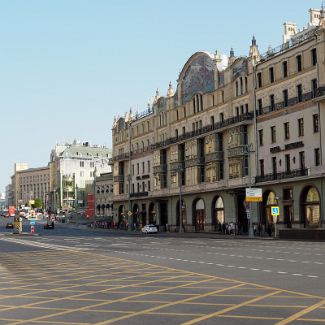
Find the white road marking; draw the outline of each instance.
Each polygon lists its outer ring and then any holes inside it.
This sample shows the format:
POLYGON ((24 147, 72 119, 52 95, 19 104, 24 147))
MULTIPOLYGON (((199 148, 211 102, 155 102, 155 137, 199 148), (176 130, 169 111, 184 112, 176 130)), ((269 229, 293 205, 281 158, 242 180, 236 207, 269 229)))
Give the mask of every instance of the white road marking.
POLYGON ((250 267, 240 266, 230 265, 226 265, 219 263, 208 262, 202 261, 189 260, 185 259, 169 257, 159 256, 150 256, 146 254, 137 253, 122 251, 123 252, 117 251, 111 251, 119 254, 123 253, 127 255, 132 255, 146 257, 161 259, 165 259, 174 260, 180 262, 196 263, 200 264, 211 265, 221 267, 233 268, 242 269, 248 269, 252 271, 258 271, 268 273, 274 273, 283 275, 296 276, 312 278, 318 278, 318 276, 316 275, 312 275, 296 274, 298 273, 293 274, 283 271, 279 271, 275 272, 269 269, 249 268, 250 267))

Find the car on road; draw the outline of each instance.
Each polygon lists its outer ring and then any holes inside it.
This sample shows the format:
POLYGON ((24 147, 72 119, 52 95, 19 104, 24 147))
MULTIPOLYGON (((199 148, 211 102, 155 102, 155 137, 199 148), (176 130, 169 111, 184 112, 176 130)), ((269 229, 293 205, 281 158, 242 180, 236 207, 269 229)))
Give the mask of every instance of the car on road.
POLYGON ((7 229, 11 229, 15 227, 14 226, 12 222, 7 222, 6 227, 7 229))
POLYGON ((146 225, 141 229, 142 233, 147 234, 154 233, 158 233, 158 229, 156 225, 152 224, 148 224, 150 225, 146 225))

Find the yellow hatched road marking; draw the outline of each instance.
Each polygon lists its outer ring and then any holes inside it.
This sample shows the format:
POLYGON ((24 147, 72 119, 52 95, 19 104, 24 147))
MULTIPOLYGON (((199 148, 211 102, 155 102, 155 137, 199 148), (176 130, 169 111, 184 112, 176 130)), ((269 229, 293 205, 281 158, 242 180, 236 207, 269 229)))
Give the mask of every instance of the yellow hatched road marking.
POLYGON ((249 304, 256 302, 275 295, 281 292, 282 291, 275 291, 265 295, 252 299, 249 300, 235 305, 218 311, 192 320, 184 323, 182 324, 187 325, 191 325, 199 322, 216 316, 221 315, 227 312, 235 310, 241 307, 246 306, 249 304))
MULTIPOLYGON (((144 292, 137 294, 133 296, 127 297, 122 298, 111 301, 101 303, 91 306, 86 306, 76 309, 74 309, 68 312, 61 312, 45 316, 38 317, 33 319, 28 319, 30 320, 16 322, 11 325, 33 322, 36 320, 40 320, 45 319, 49 317, 53 317, 60 316, 65 314, 74 312, 79 311, 89 310, 89 308, 95 308, 100 306, 107 305, 118 302, 126 301, 133 298, 140 297, 147 295, 155 294, 161 292, 165 291, 170 289, 171 288, 167 289, 166 288, 157 290, 154 291, 144 292)), ((196 282, 200 283, 210 281, 212 281, 212 279, 205 279, 200 281, 196 280, 196 282)), ((190 284, 183 284, 172 288, 181 288, 186 286, 190 284)), ((173 278, 175 278, 184 276, 188 276, 190 275, 186 273, 185 275, 172 277, 173 278)), ((130 317, 134 316, 134 312, 132 312, 130 317)), ((155 281, 150 281, 153 282, 155 281)))
MULTIPOLYGON (((26 320, 21 320, 12 324, 20 324, 32 322, 36 320, 41 320, 45 319, 49 317, 53 317, 62 315, 78 311, 82 311, 87 309, 110 304, 117 302, 128 300, 129 298, 142 296, 152 294, 150 293, 155 293, 155 291, 153 292, 148 292, 140 293, 136 295, 129 297, 122 298, 115 300, 100 303, 95 305, 89 306, 85 306, 80 308, 74 309, 67 311, 56 313, 49 315, 38 317, 32 319, 26 320)), ((170 277, 170 278, 174 279, 179 277, 190 276, 187 274, 183 275, 181 275, 170 277)), ((66 299, 65 296, 64 298, 60 298, 51 300, 52 301, 48 301, 45 303, 49 302, 58 301, 66 299)), ((109 288, 104 290, 98 291, 97 292, 97 293, 102 292, 110 292, 109 288)), ((39 303, 34 303, 27 305, 29 306, 33 306, 44 302, 37 302, 39 303)), ((121 288, 134 286, 134 283, 133 285, 129 285, 121 286, 121 288)), ((149 283, 155 282, 158 280, 156 279, 157 280, 146 281, 149 283)), ((165 278, 159 280, 163 281, 166 280, 167 282, 169 278, 165 278)), ((182 284, 184 285, 180 285, 180 287, 186 286, 188 284, 182 284)), ((159 289, 161 290, 157 290, 157 292, 164 290, 168 290, 166 289, 159 289)), ((205 281, 210 281, 208 280, 202 280, 202 282, 205 281)), ((74 296, 69 297, 73 299, 74 296)))
POLYGON ((324 305, 325 303, 325 299, 324 299, 313 305, 306 308, 301 311, 298 312, 283 320, 277 323, 277 325, 283 325, 288 324, 294 321, 299 319, 302 316, 324 305))
POLYGON ((141 311, 135 312, 131 315, 129 315, 123 316, 106 321, 97 323, 99 325, 109 324, 118 321, 122 320, 136 316, 145 314, 161 309, 168 307, 174 306, 176 305, 201 298, 207 297, 215 294, 216 293, 233 289, 245 285, 243 284, 239 284, 226 288, 222 289, 202 294, 201 294, 197 296, 176 301, 172 302, 169 302, 163 305, 152 307, 141 311))

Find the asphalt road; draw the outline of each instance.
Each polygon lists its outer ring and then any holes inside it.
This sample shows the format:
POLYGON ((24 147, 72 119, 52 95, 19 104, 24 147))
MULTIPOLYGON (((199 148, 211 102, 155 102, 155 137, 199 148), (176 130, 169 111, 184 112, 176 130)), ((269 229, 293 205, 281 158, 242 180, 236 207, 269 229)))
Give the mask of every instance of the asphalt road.
POLYGON ((76 229, 64 224, 56 225, 54 230, 44 230, 42 223, 35 229, 39 236, 20 236, 8 234, 0 220, 0 324, 147 324, 262 324, 316 324, 325 323, 325 242, 316 242, 239 239, 200 235, 196 237, 186 234, 182 237, 177 234, 142 235, 133 233, 98 230, 76 229))

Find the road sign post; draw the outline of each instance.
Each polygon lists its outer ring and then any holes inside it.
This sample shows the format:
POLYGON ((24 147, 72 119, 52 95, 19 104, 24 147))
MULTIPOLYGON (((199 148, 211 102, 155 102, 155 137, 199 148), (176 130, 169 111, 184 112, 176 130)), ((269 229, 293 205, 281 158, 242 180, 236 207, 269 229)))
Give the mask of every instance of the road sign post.
POLYGON ((271 206, 271 215, 273 216, 274 230, 274 236, 276 239, 277 235, 277 228, 276 228, 278 216, 280 215, 280 210, 279 206, 271 206))

